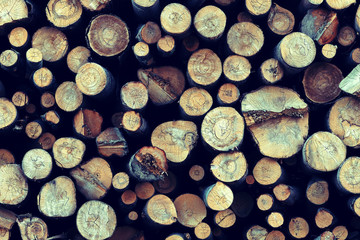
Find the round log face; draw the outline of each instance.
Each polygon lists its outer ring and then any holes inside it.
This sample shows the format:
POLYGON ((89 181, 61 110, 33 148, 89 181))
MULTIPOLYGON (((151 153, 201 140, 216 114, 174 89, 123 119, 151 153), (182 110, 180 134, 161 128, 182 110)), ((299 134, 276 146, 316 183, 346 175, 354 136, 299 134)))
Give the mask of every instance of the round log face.
POLYGON ((22 162, 22 168, 26 177, 27 177, 32 180, 39 180, 44 179, 49 176, 52 169, 52 158, 50 154, 46 151, 42 149, 30 149, 24 156, 22 162))
POLYGON ((233 25, 229 30, 227 36, 227 43, 231 51, 236 54, 241 56, 248 57, 252 56, 259 52, 262 47, 264 43, 264 36, 262 31, 259 27, 254 24, 250 22, 241 22, 233 25))
POLYGON ((80 67, 89 61, 90 55, 91 55, 90 50, 82 46, 77 46, 68 53, 67 58, 67 64, 69 68, 72 72, 77 73, 80 67))
POLYGON ((211 5, 209 5, 200 9, 196 14, 194 18, 194 24, 195 28, 199 34, 207 39, 211 39, 210 40, 219 38, 223 33, 225 29, 226 23, 226 16, 224 12, 219 8, 211 5))
POLYGON ((235 224, 236 220, 236 216, 232 210, 231 209, 227 209, 223 211, 219 211, 215 216, 215 222, 219 227, 223 228, 227 228, 231 227, 235 224))
POLYGON ((84 143, 80 140, 70 137, 63 137, 65 138, 60 138, 56 140, 53 146, 53 154, 55 161, 56 165, 63 168, 72 168, 78 165, 82 160, 86 147, 84 143))
POLYGON ((297 93, 289 89, 271 86, 267 86, 253 92, 246 94, 241 104, 241 108, 248 128, 252 134, 255 141, 258 145, 261 153, 266 156, 274 158, 287 158, 293 156, 301 149, 308 134, 308 125, 309 117, 307 104, 301 99, 297 93))
POLYGON ((80 2, 81 1, 76 1, 66 0, 68 1, 60 0, 50 0, 47 5, 46 10, 46 15, 48 20, 57 27, 64 28, 69 26, 73 24, 79 20, 82 14, 82 6, 80 2))
POLYGON ((22 27, 16 27, 18 28, 14 28, 9 34, 9 41, 12 46, 17 47, 21 47, 25 45, 28 39, 29 35, 26 29, 22 27))
POLYGON ((326 181, 319 181, 315 182, 309 186, 306 192, 306 196, 308 200, 312 203, 317 205, 321 205, 327 202, 329 197, 329 193, 328 184, 326 181))
POLYGON ((3 129, 11 125, 15 120, 17 116, 17 110, 15 106, 12 102, 5 98, 0 98, 0 129, 3 129))
POLYGON ((303 159, 306 164, 313 169, 318 171, 327 172, 336 170, 342 163, 346 157, 346 147, 343 143, 338 137, 331 133, 327 132, 317 132, 310 136, 307 140, 304 145, 303 150, 303 159))
POLYGON ((189 88, 181 95, 179 103, 181 107, 187 115, 197 117, 195 116, 200 116, 204 114, 209 111, 212 106, 213 102, 212 96, 204 89, 203 88, 199 88, 193 87, 194 88, 189 88))
POLYGON ((28 193, 28 184, 22 170, 19 165, 15 164, 8 164, 0 166, 0 203, 10 205, 17 205, 21 203, 26 197, 28 193))
POLYGON ((307 35, 303 33, 298 32, 294 32, 287 35, 281 40, 280 45, 280 54, 285 63, 291 67, 296 68, 303 68, 308 66, 314 61, 316 54, 316 47, 314 41, 307 35))
POLYGON ((247 171, 247 163, 244 155, 240 152, 234 152, 230 153, 221 153, 214 158, 211 164, 210 169, 214 176, 219 180, 223 182, 233 182, 237 181, 241 179, 246 175, 247 171))
POLYGON ((221 151, 227 151, 232 150, 239 146, 242 141, 244 132, 244 122, 243 118, 234 108, 228 107, 217 107, 212 110, 206 114, 202 123, 201 128, 201 133, 204 140, 209 146, 216 150, 221 151))
POLYGON ((49 217, 66 217, 70 216, 74 214, 76 209, 76 191, 75 186, 72 180, 65 176, 60 176, 45 184, 41 189, 37 197, 38 207, 40 212, 49 217))
POLYGON ((45 61, 51 62, 55 62, 59 60, 64 57, 68 49, 68 42, 67 38, 64 33, 59 30, 55 28, 49 27, 42 27, 35 32, 32 39, 32 47, 40 50, 42 54, 45 61))
POLYGON ((90 48, 100 56, 109 57, 121 54, 125 50, 128 45, 129 41, 129 32, 127 27, 125 23, 121 19, 114 15, 110 15, 104 14, 105 15, 100 15, 93 19, 90 24, 87 35, 87 38, 90 48))
POLYGON ((179 223, 187 227, 193 228, 195 227, 205 218, 207 214, 206 207, 204 203, 201 198, 196 195, 192 194, 183 194, 181 195, 175 199, 174 203, 177 213, 177 215, 179 223))
POLYGON ((74 82, 67 81, 60 84, 55 93, 55 98, 56 102, 60 109, 61 109, 67 112, 71 112, 74 111, 79 108, 82 103, 83 99, 83 95, 82 93, 74 82))
POLYGON ((276 183, 280 178, 282 174, 281 166, 280 165, 276 160, 265 157, 261 159, 261 160, 257 162, 253 170, 253 175, 256 181, 262 185, 270 185, 276 183))
POLYGON ((231 81, 237 82, 241 82, 247 79, 249 76, 251 72, 251 65, 249 61, 249 60, 244 57, 236 55, 232 55, 228 57, 227 57, 223 63, 223 71, 225 76, 231 81))
POLYGON ((151 199, 149 199, 145 207, 145 211, 149 218, 153 221, 158 224, 165 225, 170 225, 176 222, 177 216, 176 209, 174 204, 169 197, 166 196, 161 194, 156 194, 158 195, 154 195, 151 199))
POLYGON ((329 114, 328 123, 331 131, 343 141, 345 145, 356 148, 360 147, 360 102, 357 98, 349 97, 345 97, 336 101, 336 102, 332 107, 329 114))
POLYGON ((1 6, 0 15, 2 16, 0 19, 0 27, 1 27, 6 24, 11 23, 18 20, 24 19, 28 17, 28 9, 25 1, 23 0, 9 0, 11 1, 6 0, 5 1, 1 1, 1 6))
POLYGON ((178 3, 171 3, 164 7, 164 8, 161 13, 160 18, 161 25, 165 32, 169 33, 171 35, 180 35, 187 31, 190 27, 191 23, 192 20, 190 11, 183 5, 178 3))
POLYGON ((348 157, 339 168, 337 174, 337 179, 342 188, 343 188, 347 191, 354 194, 359 194, 360 192, 360 158, 358 157, 348 157))
POLYGON ((306 220, 300 217, 294 217, 296 218, 292 218, 289 223, 289 231, 292 237, 296 238, 297 239, 302 239, 306 237, 309 233, 309 226, 306 220))
POLYGON ((169 161, 177 163, 182 162, 186 159, 191 151, 195 146, 197 142, 198 137, 197 128, 193 122, 189 121, 172 121, 163 123, 156 127, 152 133, 151 137, 151 141, 152 145, 161 149, 165 151, 166 157, 169 161))
POLYGON ((246 232, 246 234, 247 239, 253 240, 258 239, 265 239, 266 235, 267 237, 268 232, 264 227, 257 225, 253 226, 246 232))
POLYGON ((104 68, 98 64, 94 63, 87 63, 82 66, 79 69, 75 79, 77 85, 79 89, 82 93, 86 95, 93 96, 100 94, 105 88, 108 83, 108 77, 106 72, 104 68))
POLYGON ((117 221, 115 212, 111 206, 103 202, 95 200, 90 201, 86 202, 79 208, 76 218, 76 224, 79 231, 81 235, 87 239, 92 240, 102 240, 110 237, 114 233, 116 226, 117 221))

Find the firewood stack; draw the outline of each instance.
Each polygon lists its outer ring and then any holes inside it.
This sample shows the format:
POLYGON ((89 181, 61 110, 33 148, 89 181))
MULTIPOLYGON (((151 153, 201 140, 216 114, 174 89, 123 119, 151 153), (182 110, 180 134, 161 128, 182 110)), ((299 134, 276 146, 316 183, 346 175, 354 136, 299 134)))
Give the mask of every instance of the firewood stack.
POLYGON ((360 46, 360 7, 356 0, 187 0, 183 1, 157 0, 51 0, 47 1, 25 0, 0 0, 0 240, 17 239, 29 240, 64 239, 118 240, 163 239, 169 240, 216 239, 279 240, 288 239, 351 240, 360 239, 360 46))

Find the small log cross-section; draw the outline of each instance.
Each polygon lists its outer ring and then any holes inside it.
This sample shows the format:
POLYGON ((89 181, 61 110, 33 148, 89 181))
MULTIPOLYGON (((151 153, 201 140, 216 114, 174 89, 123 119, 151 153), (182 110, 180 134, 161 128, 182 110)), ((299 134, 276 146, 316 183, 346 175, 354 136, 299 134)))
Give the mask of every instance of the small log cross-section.
POLYGON ((146 218, 152 223, 154 223, 158 225, 170 225, 176 222, 177 220, 177 215, 176 208, 174 204, 170 198, 165 195, 161 194, 157 194, 148 200, 144 208, 144 212, 145 218, 146 218))
POLYGON ((248 128, 252 134, 255 141, 258 144, 260 151, 263 155, 275 158, 287 158, 292 156, 300 150, 308 134, 308 123, 309 117, 307 104, 301 99, 297 93, 289 89, 271 86, 267 86, 250 93, 246 94, 241 104, 241 108, 248 128))
POLYGON ((83 101, 83 95, 77 86, 75 82, 66 81, 62 83, 61 83, 57 89, 55 93, 55 98, 56 102, 60 109, 66 112, 71 112, 76 110, 82 105, 83 101))
POLYGON ((262 31, 259 27, 254 24, 250 22, 241 22, 233 25, 229 30, 227 36, 227 42, 228 46, 233 53, 246 57, 250 57, 254 55, 259 52, 262 47, 264 43, 264 35, 262 31))
POLYGON ((0 98, 0 130, 6 129, 8 127, 14 123, 17 117, 17 110, 14 104, 6 98, 0 98))
POLYGON ((331 107, 328 119, 328 124, 331 132, 340 138, 346 146, 357 148, 360 148, 360 100, 356 98, 347 96, 336 101, 335 104, 331 107))
POLYGON ((121 157, 125 156, 128 152, 128 147, 127 143, 125 139, 118 128, 112 127, 114 128, 108 128, 99 134, 96 139, 96 143, 98 150, 99 154, 105 157, 109 157, 113 155, 117 155, 117 156, 121 157))
POLYGON ((21 27, 17 27, 13 29, 12 29, 8 36, 9 42, 15 49, 18 48, 20 49, 24 47, 28 43, 29 37, 28 31, 25 28, 21 27))
POLYGON ((203 199, 206 206, 215 211, 222 211, 230 207, 233 202, 234 198, 234 196, 232 190, 228 186, 223 183, 219 181, 214 184, 206 188, 203 195, 203 199))
POLYGON ((118 55, 122 53, 126 49, 128 45, 130 40, 129 31, 125 23, 118 17, 114 15, 104 14, 105 15, 100 15, 92 19, 88 28, 86 37, 89 47, 96 53, 101 56, 106 57, 110 57, 118 55))
POLYGON ((222 73, 222 66, 221 61, 217 54, 210 49, 200 49, 192 54, 188 62, 187 70, 188 77, 192 85, 199 85, 205 87, 211 86, 213 84, 219 79, 222 73))
POLYGON ((248 170, 247 167, 247 163, 244 155, 240 152, 235 151, 230 153, 221 153, 214 158, 210 166, 210 169, 213 175, 219 180, 223 182, 235 182, 240 181, 245 179, 248 170))
POLYGON ((219 8, 215 6, 209 5, 200 9, 196 14, 194 18, 194 26, 196 30, 201 36, 207 40, 215 40, 221 37, 225 29, 226 23, 226 16, 224 12, 219 8))
POLYGON ((95 200, 91 200, 84 203, 79 209, 77 213, 76 220, 76 225, 81 235, 87 239, 92 240, 97 240, 97 239, 101 240, 106 239, 112 236, 115 230, 117 223, 116 215, 114 209, 109 205, 103 202, 95 200))
POLYGON ((127 108, 136 110, 140 110, 144 109, 147 104, 148 100, 148 91, 146 87, 142 82, 134 81, 130 81, 123 85, 120 92, 121 96, 121 101, 123 105, 127 108))
POLYGON ((341 70, 333 64, 322 62, 312 64, 312 65, 307 68, 304 74, 303 80, 303 84, 306 96, 314 103, 325 103, 329 102, 333 100, 340 94, 341 90, 339 87, 339 83, 343 80, 343 76, 341 70))
POLYGON ((288 10, 274 3, 275 4, 271 7, 267 22, 269 28, 276 34, 280 35, 284 35, 289 34, 293 30, 295 23, 295 18, 293 14, 288 10))
POLYGON ((181 36, 187 33, 190 28, 192 20, 190 11, 183 5, 178 3, 171 3, 166 6, 163 9, 160 15, 160 20, 161 26, 165 32, 169 34, 170 35, 177 36, 181 36))
POLYGON ((139 80, 147 87, 150 99, 156 105, 163 105, 171 103, 175 101, 181 95, 184 90, 185 86, 185 78, 183 73, 177 68, 169 66, 163 66, 161 67, 152 68, 146 69, 139 69, 137 73, 139 80))
POLYGON ((110 166, 104 159, 100 158, 94 158, 86 163, 70 171, 70 175, 75 179, 78 190, 84 195, 86 199, 95 200, 100 199, 105 196, 105 195, 110 188, 112 183, 112 179, 113 175, 110 166))
POLYGON ((16 22, 16 21, 28 18, 28 9, 25 1, 23 0, 1 0, 0 3, 1 8, 0 11, 0 17, 1 15, 0 22, 0 27, 1 27, 7 24, 16 22))
POLYGON ((49 27, 42 27, 36 31, 33 35, 32 40, 32 47, 40 50, 42 54, 44 60, 50 62, 54 62, 58 61, 63 58, 66 54, 68 49, 68 42, 67 38, 64 33, 59 30, 55 28, 49 27))
POLYGON ((80 0, 81 3, 83 7, 90 11, 100 11, 108 6, 111 1, 112 0, 80 0))
POLYGON ((180 107, 185 114, 186 116, 193 117, 198 117, 204 115, 205 113, 209 111, 212 106, 213 102, 212 96, 206 90, 202 88, 192 87, 184 91, 180 98, 179 103, 180 107))
POLYGON ((208 112, 205 116, 201 126, 201 134, 204 141, 212 148, 218 151, 227 151, 236 149, 241 143, 243 139, 244 129, 244 119, 234 108, 230 107, 217 107, 208 112))
POLYGON ((80 67, 86 63, 88 63, 91 55, 90 50, 85 47, 81 46, 77 46, 70 51, 67 56, 67 65, 70 70, 74 73, 77 73, 80 67))
POLYGON ((337 174, 337 182, 340 188, 344 190, 353 194, 360 194, 360 158, 358 157, 348 157, 339 168, 337 174))
POLYGON ((247 240, 252 240, 265 239, 266 235, 267 237, 268 231, 264 227, 257 225, 253 225, 255 226, 250 227, 246 233, 246 236, 247 240))
POLYGON ((8 205, 17 205, 24 201, 28 193, 28 184, 23 172, 21 168, 18 164, 8 164, 0 166, 0 203, 8 205))
POLYGON ((315 133, 307 139, 304 145, 302 153, 303 155, 303 160, 306 166, 312 169, 323 172, 333 171, 337 169, 342 163, 346 157, 346 147, 339 137, 329 132, 324 132, 320 131, 315 133))
POLYGON ((262 79, 267 83, 273 84, 279 81, 283 78, 284 74, 284 71, 281 65, 277 59, 271 58, 266 60, 261 64, 260 69, 262 79))
POLYGON ((59 176, 53 180, 43 185, 37 197, 37 202, 39 210, 41 213, 48 217, 66 217, 70 216, 74 214, 76 210, 76 191, 75 186, 73 182, 69 177, 63 176, 59 176))
POLYGON ((282 170, 280 165, 276 160, 266 157, 263 158, 257 162, 253 170, 253 175, 255 179, 259 184, 264 185, 270 185, 274 184, 281 178, 282 174, 282 170))
POLYGON ((329 193, 328 184, 326 181, 320 180, 319 181, 311 182, 308 186, 306 190, 306 196, 308 200, 312 203, 316 205, 321 205, 327 202, 329 198, 329 193))
POLYGON ((152 145, 161 149, 165 152, 167 159, 171 162, 180 163, 186 160, 191 151, 195 146, 197 142, 198 137, 197 128, 193 122, 189 121, 171 121, 163 123, 156 127, 152 133, 151 137, 151 141, 152 145))
POLYGON ((294 217, 296 218, 292 218, 289 223, 288 228, 291 235, 293 237, 297 239, 302 239, 306 237, 309 233, 309 225, 305 219, 300 217, 294 217))
POLYGON ((144 146, 135 153, 131 158, 128 165, 130 174, 134 177, 141 181, 153 181, 162 179, 167 173, 168 166, 166 156, 164 151, 156 147, 150 147, 144 146))
POLYGON ((17 219, 17 223, 19 227, 22 239, 29 239, 44 240, 48 239, 48 228, 46 223, 41 219, 40 218, 31 216, 31 214, 26 214, 24 215, 19 215, 17 219))
POLYGON ((50 154, 46 151, 42 149, 31 149, 25 154, 22 160, 22 168, 24 173, 26 177, 32 180, 39 180, 47 178, 50 174, 52 169, 52 158, 50 154))
POLYGON ((207 214, 206 207, 202 199, 196 195, 187 193, 189 194, 183 194, 179 196, 174 200, 174 204, 177 212, 178 222, 183 225, 187 227, 192 228, 196 227, 205 218, 207 214))
POLYGON ((220 211, 215 214, 214 218, 215 224, 222 228, 227 228, 231 227, 235 224, 236 220, 236 216, 234 212, 230 209, 225 209, 227 210, 220 211))
POLYGON ((251 72, 251 65, 248 59, 244 57, 236 55, 231 55, 227 57, 223 63, 223 71, 226 78, 230 81, 236 84, 241 83, 246 80, 249 76, 251 72))
POLYGON ((57 166, 68 169, 72 168, 76 166, 82 161, 85 151, 86 147, 84 143, 82 141, 75 138, 69 137, 64 137, 56 140, 54 144, 52 149, 55 162, 57 166))
POLYGON ((66 28, 72 25, 77 22, 80 18, 82 14, 82 6, 80 2, 81 1, 75 0, 77 1, 69 0, 50 0, 47 5, 46 10, 46 15, 48 20, 56 27, 62 28, 66 28))

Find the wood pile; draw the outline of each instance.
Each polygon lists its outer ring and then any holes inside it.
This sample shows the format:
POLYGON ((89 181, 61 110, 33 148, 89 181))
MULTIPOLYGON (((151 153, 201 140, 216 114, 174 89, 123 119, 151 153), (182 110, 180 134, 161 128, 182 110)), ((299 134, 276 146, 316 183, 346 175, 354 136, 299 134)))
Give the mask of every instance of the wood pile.
POLYGON ((62 239, 121 240, 164 239, 168 240, 211 239, 282 240, 284 239, 349 240, 360 239, 360 48, 359 44, 360 22, 360 7, 356 0, 189 0, 180 1, 159 0, 0 0, 0 240, 17 239, 29 240, 62 239))

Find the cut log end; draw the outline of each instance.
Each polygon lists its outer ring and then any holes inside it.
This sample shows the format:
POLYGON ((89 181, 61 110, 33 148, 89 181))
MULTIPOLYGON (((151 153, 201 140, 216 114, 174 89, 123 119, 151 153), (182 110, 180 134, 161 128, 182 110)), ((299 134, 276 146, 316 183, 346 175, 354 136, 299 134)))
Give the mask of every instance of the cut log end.
POLYGON ((0 203, 8 205, 17 205, 24 201, 28 193, 28 184, 23 172, 19 165, 15 164, 8 164, 0 166, 0 174, 2 177, 0 183, 0 203))
POLYGON ((157 194, 147 201, 144 211, 147 217, 152 221, 157 224, 162 225, 170 225, 176 222, 177 220, 177 214, 176 209, 174 204, 169 197, 166 196, 161 194, 157 194))
POLYGON ((346 191, 355 194, 359 194, 360 192, 360 158, 358 157, 348 157, 339 168, 337 174, 337 179, 338 183, 340 186, 342 188, 346 191))
POLYGON ((82 46, 77 46, 70 51, 67 56, 67 65, 70 70, 74 73, 78 73, 79 70, 82 65, 89 62, 91 53, 90 54, 90 50, 82 46))
POLYGON ((193 228, 200 224, 207 214, 206 207, 204 203, 201 198, 196 195, 192 194, 183 194, 179 196, 174 200, 174 204, 177 212, 178 222, 184 226, 188 227, 193 228))
POLYGON ((50 0, 47 5, 46 10, 46 14, 48 21, 49 21, 55 26, 61 28, 66 28, 72 25, 78 21, 79 21, 82 14, 82 6, 80 2, 81 1, 72 1, 68 0, 64 1, 54 0, 50 0))
POLYGON ((250 76, 251 70, 251 65, 249 61, 244 57, 236 55, 232 55, 228 57, 227 57, 223 63, 223 71, 226 78, 231 81, 235 83, 240 83, 246 80, 250 76))
POLYGON ((46 240, 48 237, 48 228, 46 223, 41 219, 37 217, 27 216, 29 215, 26 215, 22 216, 18 216, 17 223, 19 227, 22 239, 31 239, 46 240))
POLYGON ((28 42, 29 36, 28 32, 25 28, 21 27, 17 27, 13 29, 12 29, 8 36, 9 41, 12 46, 16 48, 20 48, 26 46, 24 45, 28 42))
POLYGON ((197 238, 203 240, 207 239, 212 236, 211 228, 207 223, 203 222, 199 224, 194 228, 194 233, 197 238))
POLYGON ((70 137, 64 137, 56 140, 53 146, 52 150, 56 165, 62 168, 70 169, 76 166, 82 161, 85 151, 86 147, 84 143, 80 140, 70 137))
POLYGON ((205 175, 205 171, 203 167, 199 165, 194 165, 190 168, 189 173, 189 175, 191 179, 197 182, 201 181, 204 177, 205 175))
POLYGON ((126 141, 119 129, 114 127, 115 128, 108 128, 99 134, 96 138, 96 143, 98 150, 99 154, 105 157, 109 157, 113 155, 115 155, 119 157, 121 157, 125 156, 128 152, 128 146, 126 141))
POLYGON ((35 85, 37 87, 40 89, 45 89, 47 88, 54 83, 54 77, 52 73, 48 68, 44 67, 41 68, 35 71, 32 77, 35 85))
POLYGON ((0 130, 4 129, 8 127, 14 123, 17 117, 17 111, 15 106, 12 102, 5 98, 0 98, 0 115, 2 116, 0 119, 0 130))
POLYGON ((103 124, 103 119, 101 115, 97 112, 93 110, 86 109, 82 109, 78 111, 74 117, 73 122, 74 128, 77 133, 84 137, 92 139, 97 137, 101 132, 102 122, 103 124))
POLYGON ((112 185, 115 190, 121 191, 127 189, 130 183, 130 180, 129 175, 125 172, 118 172, 120 173, 115 174, 112 180, 112 185))
POLYGON ((273 84, 279 81, 283 78, 284 74, 284 71, 278 60, 273 58, 270 58, 262 63, 260 67, 261 75, 265 82, 273 84))
POLYGON ((166 6, 163 9, 160 15, 160 20, 161 26, 165 32, 166 32, 171 35, 179 36, 186 34, 186 33, 189 29, 191 25, 192 20, 190 11, 183 5, 178 3, 171 3, 166 6))
POLYGON ((52 158, 50 154, 46 151, 42 149, 31 149, 25 154, 22 160, 22 168, 24 173, 26 177, 32 180, 41 180, 46 178, 50 175, 52 168, 52 158))
POLYGON ((295 18, 293 14, 288 10, 280 6, 275 3, 271 8, 268 17, 267 23, 270 30, 276 34, 281 35, 286 35, 293 31, 294 26, 295 22, 295 18))
POLYGON ((200 35, 204 38, 208 40, 215 40, 221 37, 225 29, 226 23, 226 16, 224 12, 219 8, 215 6, 209 5, 200 9, 196 14, 194 18, 194 24, 195 28, 200 35))
POLYGON ((143 83, 139 82, 131 81, 133 82, 128 82, 122 86, 120 94, 121 94, 121 100, 124 106, 128 108, 136 110, 140 110, 144 108, 147 104, 148 100, 148 91, 146 87, 143 83))
POLYGON ((194 87, 192 88, 188 88, 188 89, 184 91, 180 98, 179 104, 181 108, 185 113, 187 115, 192 117, 196 117, 204 115, 205 113, 209 111, 212 106, 213 102, 212 96, 205 89, 201 88, 194 87))
POLYGON ((210 186, 205 190, 204 195, 204 201, 207 206, 211 209, 215 211, 222 211, 230 207, 233 202, 234 198, 233 192, 232 191, 228 186, 223 183, 219 181, 214 184, 210 186))
POLYGON ((217 225, 222 228, 228 228, 233 227, 236 221, 236 216, 234 212, 230 209, 225 209, 227 210, 219 211, 219 212, 215 214, 215 221, 216 225, 217 225))
POLYGON ((308 200, 312 203, 317 205, 321 205, 327 202, 329 198, 329 194, 328 183, 325 181, 317 181, 309 185, 306 191, 306 196, 308 200))
POLYGON ((290 220, 288 228, 291 235, 293 237, 297 239, 302 239, 306 237, 309 233, 309 226, 306 220, 300 217, 295 217, 290 220))
POLYGON ((329 210, 323 208, 319 208, 315 216, 315 222, 317 227, 321 229, 324 229, 328 227, 332 224, 334 220, 334 216, 333 215, 329 210))
POLYGON ((257 199, 257 204, 258 208, 262 211, 266 211, 269 210, 273 207, 274 203, 274 198, 269 194, 261 194, 257 199))
POLYGON ((82 105, 83 101, 83 97, 82 93, 77 86, 75 82, 66 81, 61 84, 60 84, 55 93, 55 98, 56 102, 60 109, 61 109, 66 112, 72 112, 76 110, 82 105))
POLYGON ((238 181, 242 179, 242 181, 245 177, 247 173, 247 163, 244 155, 240 152, 233 152, 231 153, 221 153, 214 158, 210 166, 210 169, 213 175, 219 180, 223 182, 233 182, 238 181))
POLYGON ((249 12, 251 14, 255 16, 259 16, 264 15, 270 10, 272 3, 272 1, 270 0, 262 0, 256 1, 246 0, 245 3, 246 8, 249 12))
POLYGON ((282 170, 280 165, 276 160, 269 158, 265 157, 258 161, 255 166, 253 170, 253 175, 256 181, 262 185, 270 185, 276 183, 280 178, 282 174, 282 170))

